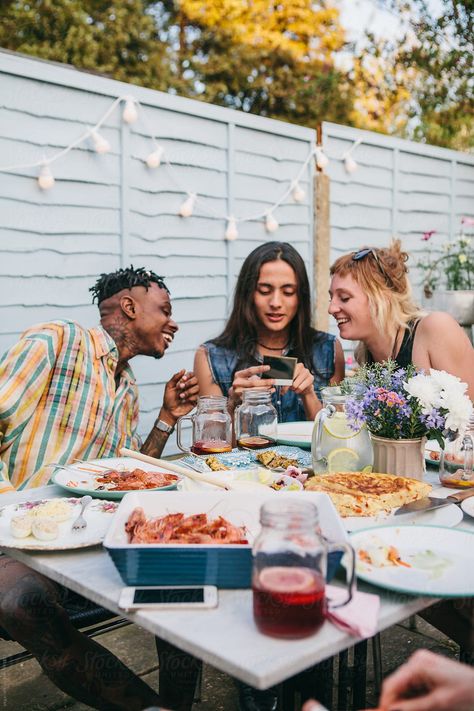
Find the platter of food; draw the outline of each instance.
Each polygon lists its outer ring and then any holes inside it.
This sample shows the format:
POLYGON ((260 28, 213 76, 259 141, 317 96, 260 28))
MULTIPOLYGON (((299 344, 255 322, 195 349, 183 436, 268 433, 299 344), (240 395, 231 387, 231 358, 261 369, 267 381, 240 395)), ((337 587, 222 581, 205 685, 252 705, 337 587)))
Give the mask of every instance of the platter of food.
POLYGON ((356 573, 359 578, 375 585, 394 591, 418 595, 427 595, 445 598, 471 596, 474 588, 474 566, 472 566, 472 549, 474 542, 474 533, 457 529, 447 529, 443 527, 417 525, 412 527, 391 525, 353 533, 350 539, 356 553, 356 573))
POLYGON ((303 448, 304 449, 311 449, 312 435, 314 425, 314 421, 300 421, 296 422, 279 423, 277 430, 277 441, 283 445, 291 445, 303 448))
MULTIPOLYGON (((306 491, 323 491, 329 495, 345 526, 347 531, 355 531, 394 522, 394 512, 403 505, 428 496, 432 489, 430 484, 410 478, 373 472, 340 472, 328 474, 317 475, 306 480, 304 486, 306 491)), ((436 510, 419 513, 405 514, 396 518, 397 526, 421 524, 454 527, 462 520, 462 513, 457 505, 453 504, 436 510)))
MULTIPOLYGON (((162 497, 159 493, 132 492, 124 497, 104 543, 125 583, 129 585, 178 585, 211 584, 224 588, 244 588, 250 586, 253 543, 260 530, 260 505, 276 494, 271 490, 259 489, 249 497, 247 493, 230 491, 173 491, 162 497)), ((323 493, 312 492, 308 495, 318 508, 321 531, 330 540, 347 540, 347 535, 328 496, 323 493)), ((341 554, 331 554, 328 574, 333 576, 341 554)), ((299 496, 299 493, 280 493, 281 498, 299 496)))
MULTIPOLYGON (((427 442, 425 449, 425 461, 429 464, 435 467, 439 467, 441 450, 438 442, 431 440, 427 442)), ((450 452, 446 452, 445 457, 445 468, 452 471, 463 467, 463 461, 461 457, 450 452)))
POLYGON ((80 498, 56 498, 54 499, 33 500, 7 505, 0 509, 0 546, 5 547, 42 551, 75 549, 96 545, 102 542, 118 506, 116 502, 94 501, 88 506, 84 515, 87 522, 87 527, 79 531, 72 531, 72 524, 81 511, 80 498))
POLYGON ((279 445, 252 451, 240 449, 234 449, 230 452, 212 455, 206 458, 206 462, 213 471, 224 471, 227 469, 251 469, 259 465, 270 467, 278 467, 285 470, 288 466, 306 467, 311 466, 311 453, 295 446, 288 446, 279 445))
POLYGON ((181 479, 177 474, 162 471, 156 466, 126 457, 115 457, 117 458, 98 459, 72 464, 63 469, 57 469, 53 475, 52 481, 67 491, 79 495, 90 495, 96 498, 119 500, 129 491, 143 490, 152 491, 168 491, 176 489, 181 479))

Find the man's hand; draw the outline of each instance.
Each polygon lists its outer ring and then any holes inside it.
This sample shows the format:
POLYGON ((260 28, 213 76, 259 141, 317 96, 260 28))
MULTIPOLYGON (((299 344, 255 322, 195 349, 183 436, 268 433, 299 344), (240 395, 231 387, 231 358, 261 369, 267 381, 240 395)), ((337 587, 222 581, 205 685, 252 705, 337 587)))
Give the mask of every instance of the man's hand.
POLYGON ((168 424, 174 425, 178 418, 188 414, 194 407, 197 401, 199 393, 199 388, 197 379, 192 372, 188 372, 184 369, 173 375, 166 385, 164 393, 163 404, 160 414, 160 418, 168 424))

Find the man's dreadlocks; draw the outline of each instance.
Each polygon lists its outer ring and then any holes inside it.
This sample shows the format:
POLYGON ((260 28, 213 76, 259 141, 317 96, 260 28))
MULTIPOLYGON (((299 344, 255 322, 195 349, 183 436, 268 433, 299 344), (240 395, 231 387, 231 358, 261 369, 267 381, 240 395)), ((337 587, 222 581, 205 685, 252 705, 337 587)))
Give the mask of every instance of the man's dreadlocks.
POLYGON ((89 290, 93 295, 92 299, 93 303, 97 300, 98 305, 105 300, 122 290, 131 288, 137 286, 142 286, 148 289, 152 283, 156 283, 160 288, 165 289, 169 294, 169 291, 164 282, 162 277, 150 270, 141 267, 135 269, 132 265, 124 269, 121 268, 114 272, 107 274, 103 272, 95 284, 89 290))

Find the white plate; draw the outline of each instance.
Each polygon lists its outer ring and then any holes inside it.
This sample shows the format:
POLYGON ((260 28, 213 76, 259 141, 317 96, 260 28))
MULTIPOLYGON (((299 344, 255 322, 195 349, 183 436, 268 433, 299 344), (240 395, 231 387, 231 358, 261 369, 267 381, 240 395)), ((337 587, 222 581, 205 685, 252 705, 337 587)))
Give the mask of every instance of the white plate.
MULTIPOLYGON (((67 469, 57 469, 52 478, 53 482, 69 492, 78 495, 90 495, 96 498, 119 500, 125 495, 126 491, 98 490, 97 478, 100 474, 87 471, 88 467, 94 468, 94 464, 99 464, 98 472, 102 466, 110 469, 127 470, 139 468, 145 471, 165 471, 157 465, 150 464, 128 457, 116 457, 114 458, 95 459, 84 463, 76 463, 68 465, 67 469)), ((163 491, 176 489, 180 480, 180 476, 170 473, 177 477, 176 483, 168 486, 146 489, 146 491, 163 491)))
POLYGON ((471 497, 462 502, 461 505, 462 510, 469 515, 469 516, 474 517, 474 497, 471 497))
POLYGON ((10 534, 10 521, 13 516, 23 514, 42 503, 53 499, 29 501, 7 505, 0 509, 0 546, 14 548, 30 550, 66 550, 87 547, 100 544, 103 540, 118 507, 118 503, 106 501, 93 501, 87 508, 84 515, 87 522, 87 527, 81 531, 75 532, 71 531, 72 524, 79 514, 80 510, 80 499, 76 498, 63 499, 73 504, 73 511, 70 520, 58 524, 59 534, 56 539, 49 541, 39 540, 31 535, 25 538, 16 538, 10 534))
POLYGON ((382 514, 372 517, 352 517, 342 518, 342 521, 347 530, 351 532, 363 530, 373 527, 387 525, 431 525, 447 527, 449 528, 457 526, 463 518, 462 512, 458 505, 453 504, 422 513, 417 512, 394 517, 394 513, 388 514, 382 514))
POLYGON ((383 526, 351 534, 351 542, 356 551, 370 548, 373 538, 389 546, 395 546, 402 560, 410 564, 410 568, 398 566, 377 567, 357 561, 357 575, 360 579, 387 589, 412 594, 445 597, 457 597, 472 596, 474 588, 474 573, 473 556, 474 534, 467 531, 434 526, 383 526), (434 555, 438 568, 425 568, 420 557, 429 553, 434 555))
POLYGON ((314 421, 302 421, 298 422, 291 422, 278 424, 277 433, 277 441, 282 444, 301 447, 307 449, 311 449, 312 435, 314 425, 314 421))

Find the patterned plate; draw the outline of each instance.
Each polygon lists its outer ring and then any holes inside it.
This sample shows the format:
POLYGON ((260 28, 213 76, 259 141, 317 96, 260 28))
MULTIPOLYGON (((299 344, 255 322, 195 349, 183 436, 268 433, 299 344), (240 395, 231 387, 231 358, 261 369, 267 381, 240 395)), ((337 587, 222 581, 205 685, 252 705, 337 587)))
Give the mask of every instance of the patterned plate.
POLYGON ((72 506, 71 518, 58 524, 59 532, 57 538, 47 541, 38 539, 31 535, 24 538, 17 538, 12 535, 10 528, 10 522, 13 516, 25 514, 42 504, 53 499, 36 500, 7 505, 0 509, 0 547, 6 547, 41 551, 64 550, 87 547, 100 544, 104 538, 119 503, 104 501, 93 501, 86 509, 84 516, 87 522, 87 528, 77 532, 72 531, 72 524, 80 512, 80 498, 68 498, 64 499, 72 506))
POLYGON ((252 451, 234 448, 231 452, 215 455, 218 460, 224 465, 234 469, 244 469, 253 468, 258 461, 256 457, 257 454, 269 451, 273 451, 282 456, 290 458, 297 459, 299 466, 304 467, 311 466, 311 453, 298 447, 290 446, 279 445, 252 451))
MULTIPOLYGON (((70 493, 82 495, 90 495, 95 498, 114 500, 121 500, 127 492, 126 490, 117 491, 112 489, 98 488, 97 477, 100 476, 101 470, 96 468, 94 473, 94 465, 104 466, 113 469, 122 470, 133 469, 137 467, 145 471, 162 471, 159 467, 127 457, 117 457, 91 460, 83 463, 72 464, 64 469, 58 468, 52 478, 53 482, 70 493)), ((164 491, 176 489, 181 477, 168 472, 176 478, 172 484, 147 490, 148 491, 164 491)))

